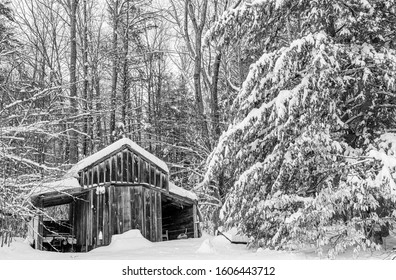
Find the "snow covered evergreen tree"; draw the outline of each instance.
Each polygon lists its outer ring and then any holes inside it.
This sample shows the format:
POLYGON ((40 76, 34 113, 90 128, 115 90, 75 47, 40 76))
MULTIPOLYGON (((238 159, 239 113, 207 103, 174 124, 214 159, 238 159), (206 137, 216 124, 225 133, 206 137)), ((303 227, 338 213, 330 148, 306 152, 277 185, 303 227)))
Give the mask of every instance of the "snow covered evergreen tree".
POLYGON ((258 0, 245 2, 239 7, 227 11, 207 35, 208 40, 215 37, 226 46, 232 44, 236 37, 242 34, 246 55, 256 59, 233 105, 233 120, 209 158, 203 186, 209 187, 221 172, 231 181, 222 210, 225 226, 236 226, 258 245, 279 248, 308 244, 315 245, 318 249, 329 248, 327 253, 332 256, 353 245, 356 251, 379 247, 380 240, 395 223, 396 179, 396 113, 396 54, 395 49, 396 1, 352 0, 258 0))

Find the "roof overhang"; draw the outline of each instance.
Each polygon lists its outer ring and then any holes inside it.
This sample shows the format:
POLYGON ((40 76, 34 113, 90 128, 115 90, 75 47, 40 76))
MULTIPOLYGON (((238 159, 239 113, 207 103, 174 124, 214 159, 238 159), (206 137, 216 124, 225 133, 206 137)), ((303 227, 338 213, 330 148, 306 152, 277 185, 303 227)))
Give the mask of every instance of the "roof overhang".
POLYGON ((34 188, 30 194, 31 200, 34 206, 39 207, 48 207, 58 205, 66 204, 72 202, 77 197, 85 191, 80 185, 76 178, 64 178, 64 179, 52 182, 44 183, 34 188))
POLYGON ((75 189, 70 189, 57 192, 56 191, 52 192, 45 193, 34 196, 33 195, 31 200, 34 206, 39 207, 45 208, 59 205, 68 204, 78 199, 78 197, 82 195, 83 193, 87 191, 80 188, 73 188, 75 189))

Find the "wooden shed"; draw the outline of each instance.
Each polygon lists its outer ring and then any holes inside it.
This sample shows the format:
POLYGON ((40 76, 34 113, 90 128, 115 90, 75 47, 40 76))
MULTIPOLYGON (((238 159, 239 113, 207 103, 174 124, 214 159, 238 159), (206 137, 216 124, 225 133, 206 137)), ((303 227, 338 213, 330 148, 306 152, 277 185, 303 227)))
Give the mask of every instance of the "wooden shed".
POLYGON ((112 235, 119 234, 132 229, 139 229, 144 237, 154 242, 179 238, 190 238, 199 237, 199 222, 197 210, 197 199, 196 195, 169 182, 169 171, 167 166, 164 162, 145 150, 129 139, 124 138, 79 162, 68 171, 64 178, 58 181, 46 183, 34 191, 31 197, 33 205, 42 209, 64 205, 68 205, 68 217, 63 220, 52 220, 44 215, 40 215, 31 220, 30 228, 31 241, 35 248, 42 250, 77 251, 88 251, 94 248, 110 244, 112 235))

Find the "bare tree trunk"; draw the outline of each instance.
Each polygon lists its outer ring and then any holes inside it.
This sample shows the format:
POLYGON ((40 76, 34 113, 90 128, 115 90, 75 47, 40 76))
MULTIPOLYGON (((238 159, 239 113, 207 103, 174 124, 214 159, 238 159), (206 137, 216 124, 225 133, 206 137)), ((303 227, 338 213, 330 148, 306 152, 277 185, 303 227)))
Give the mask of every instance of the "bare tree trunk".
MULTIPOLYGON (((188 13, 193 24, 194 29, 195 33, 195 43, 194 72, 194 76, 193 74, 195 93, 195 98, 199 124, 202 131, 201 131, 203 140, 208 149, 211 149, 211 146, 207 121, 204 114, 204 108, 202 90, 201 80, 202 70, 202 39, 203 29, 205 25, 207 10, 208 0, 204 0, 201 12, 200 19, 200 23, 198 23, 191 0, 185 0, 186 4, 185 8, 188 13)), ((187 26, 185 26, 186 33, 188 34, 187 30, 187 26)))
POLYGON ((113 132, 115 131, 116 115, 116 107, 117 87, 117 83, 118 75, 117 71, 118 61, 118 57, 117 52, 118 46, 117 42, 118 38, 117 34, 118 30, 118 23, 119 17, 118 13, 119 5, 119 1, 115 0, 112 7, 113 13, 113 24, 112 47, 113 55, 112 68, 112 72, 111 95, 111 101, 110 124, 110 140, 112 143, 115 139, 113 137, 113 132))
MULTIPOLYGON (((69 2, 70 12, 70 74, 70 92, 71 116, 77 116, 78 112, 77 93, 77 84, 76 86, 77 78, 76 68, 77 58, 76 30, 76 15, 78 3, 78 0, 72 0, 69 2)), ((70 127, 71 129, 69 134, 70 140, 70 148, 69 159, 70 163, 76 163, 78 160, 78 142, 77 127, 75 123, 76 120, 73 120, 70 127)))
POLYGON ((211 102, 212 120, 214 136, 215 140, 217 140, 220 136, 221 131, 220 126, 220 114, 219 110, 218 91, 218 84, 219 76, 220 64, 222 55, 221 50, 218 50, 216 54, 215 59, 213 70, 212 80, 211 93, 211 102))
MULTIPOLYGON (((83 99, 82 101, 84 105, 83 108, 86 114, 89 110, 89 98, 88 91, 89 87, 88 74, 88 33, 87 4, 87 0, 83 0, 83 29, 82 44, 83 58, 82 56, 83 62, 83 74, 84 78, 83 85, 83 99)), ((90 117, 83 117, 83 133, 84 133, 82 137, 83 141, 82 146, 83 144, 82 151, 83 155, 87 155, 89 153, 88 148, 89 140, 87 136, 90 132, 88 131, 89 127, 90 117)))
POLYGON ((162 149, 161 148, 161 144, 159 143, 162 143, 161 139, 162 131, 161 126, 159 122, 162 118, 161 110, 161 106, 162 98, 161 100, 162 92, 162 77, 163 79, 161 68, 162 60, 164 58, 160 57, 162 58, 158 60, 158 77, 157 82, 155 111, 156 111, 154 123, 155 123, 155 127, 156 133, 155 131, 156 137, 156 154, 159 154, 162 149))
POLYGON ((126 14, 124 27, 123 46, 123 81, 122 100, 123 100, 121 109, 122 121, 126 126, 127 123, 127 116, 126 111, 129 100, 128 95, 129 97, 129 65, 128 61, 129 45, 128 47, 129 39, 129 0, 126 5, 126 14))
MULTIPOLYGON (((147 76, 148 82, 147 88, 148 94, 148 123, 152 125, 152 106, 153 100, 152 102, 153 96, 152 98, 153 78, 153 53, 151 52, 149 53, 148 68, 147 70, 148 74, 148 78, 147 76)), ((149 147, 148 148, 149 152, 152 152, 152 149, 151 132, 149 128, 147 132, 146 130, 147 139, 149 143, 149 147)))

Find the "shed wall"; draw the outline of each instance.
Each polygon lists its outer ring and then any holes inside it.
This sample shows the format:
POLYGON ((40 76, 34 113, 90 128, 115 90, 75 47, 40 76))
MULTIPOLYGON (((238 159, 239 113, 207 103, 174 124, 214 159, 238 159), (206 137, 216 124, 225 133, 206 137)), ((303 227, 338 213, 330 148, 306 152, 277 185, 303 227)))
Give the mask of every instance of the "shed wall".
POLYGON ((102 245, 110 245, 112 234, 120 234, 132 229, 139 229, 144 237, 153 242, 162 241, 162 222, 161 199, 161 193, 141 186, 119 186, 114 185, 101 188, 89 190, 84 196, 72 203, 71 217, 73 221, 74 231, 77 241, 77 250, 87 251, 102 245))

